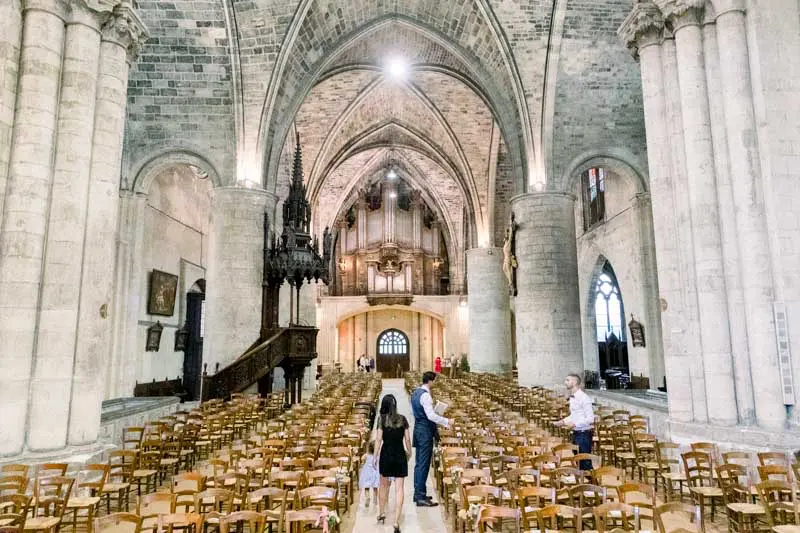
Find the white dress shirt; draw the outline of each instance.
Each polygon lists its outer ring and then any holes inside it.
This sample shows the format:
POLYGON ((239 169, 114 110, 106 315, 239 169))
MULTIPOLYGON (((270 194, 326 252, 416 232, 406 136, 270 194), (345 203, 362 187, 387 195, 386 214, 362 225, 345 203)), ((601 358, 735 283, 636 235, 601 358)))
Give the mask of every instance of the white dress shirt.
POLYGON ((420 398, 420 403, 428 419, 436 424, 448 427, 449 423, 448 419, 435 413, 432 398, 430 391, 427 387, 423 386, 428 392, 427 394, 423 394, 420 398))
POLYGON ((592 429, 594 421, 594 417, 591 398, 580 388, 569 398, 570 411, 570 415, 563 420, 566 424, 572 424, 575 431, 583 431, 592 429))

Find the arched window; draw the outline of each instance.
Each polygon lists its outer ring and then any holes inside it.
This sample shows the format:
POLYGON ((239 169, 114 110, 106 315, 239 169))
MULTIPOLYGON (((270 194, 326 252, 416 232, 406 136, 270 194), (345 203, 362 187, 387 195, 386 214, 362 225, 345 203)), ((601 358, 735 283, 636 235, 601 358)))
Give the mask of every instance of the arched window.
POLYGON ((598 342, 605 342, 612 333, 621 341, 625 343, 626 331, 624 324, 624 310, 622 298, 616 278, 610 264, 606 263, 595 285, 595 307, 597 338, 598 342))
POLYGON ((408 355, 408 340, 405 334, 397 330, 392 329, 382 333, 378 341, 378 355, 408 355))
POLYGON ((587 230, 597 224, 604 222, 605 214, 605 204, 604 195, 606 187, 606 182, 607 174, 604 168, 595 167, 587 170, 582 176, 582 189, 584 221, 584 229, 587 230))

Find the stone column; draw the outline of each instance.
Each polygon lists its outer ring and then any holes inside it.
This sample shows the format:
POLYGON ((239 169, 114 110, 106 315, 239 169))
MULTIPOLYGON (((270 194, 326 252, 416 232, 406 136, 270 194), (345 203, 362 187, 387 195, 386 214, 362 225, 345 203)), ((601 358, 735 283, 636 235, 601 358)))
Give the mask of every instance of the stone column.
POLYGON ((744 2, 739 0, 715 0, 717 15, 716 21, 722 83, 725 89, 722 93, 725 113, 725 124, 732 176, 732 186, 740 260, 743 292, 749 354, 756 358, 748 360, 755 390, 755 414, 760 425, 773 429, 782 429, 786 415, 781 391, 776 349, 776 338, 773 310, 775 291, 764 203, 764 193, 761 187, 762 181, 748 49, 744 2))
POLYGON ((263 223, 265 210, 273 210, 276 200, 275 196, 263 190, 234 187, 219 187, 212 191, 212 212, 210 230, 206 310, 207 314, 204 344, 204 356, 210 368, 214 368, 217 361, 223 367, 241 355, 259 336, 261 309, 261 292, 263 269, 263 223))
MULTIPOLYGON (((675 220, 678 256, 677 266, 680 272, 679 301, 666 300, 667 312, 674 314, 674 328, 672 333, 676 341, 673 346, 679 356, 671 373, 668 382, 668 392, 674 384, 678 390, 677 394, 688 393, 692 406, 688 421, 707 422, 707 408, 697 302, 694 269, 693 241, 689 201, 687 193, 688 179, 686 168, 680 93, 678 78, 678 65, 675 41, 670 33, 665 33, 662 49, 662 71, 664 82, 665 108, 667 121, 670 159, 670 170, 673 176, 674 212, 671 217, 675 220)), ((669 266, 659 258, 659 263, 664 267, 669 266)), ((682 420, 670 412, 670 416, 678 420, 682 420)))
POLYGON ((74 3, 66 29, 53 178, 42 280, 39 325, 30 398, 28 449, 36 451, 60 449, 66 446, 74 359, 76 355, 76 336, 81 293, 82 255, 86 234, 86 219, 92 145, 87 139, 91 139, 94 129, 95 99, 99 64, 100 34, 100 15, 74 3))
POLYGON ((69 443, 75 445, 93 442, 97 439, 100 425, 100 408, 105 389, 105 367, 111 347, 111 322, 108 318, 108 310, 112 302, 114 278, 114 244, 116 239, 120 175, 127 95, 129 63, 135 60, 140 42, 147 38, 146 29, 134 11, 126 5, 118 5, 103 26, 95 107, 95 117, 86 224, 86 240, 84 244, 82 275, 70 414, 69 443))
MULTIPOLYGON (((359 249, 363 249, 367 247, 367 241, 368 237, 367 232, 367 205, 366 192, 361 190, 358 195, 358 199, 356 203, 357 207, 357 217, 356 221, 357 227, 357 246, 359 249)), ((347 252, 343 247, 342 252, 343 253, 347 252)))
POLYGON ((466 252, 467 264, 467 275, 469 302, 469 357, 472 371, 498 373, 511 371, 511 344, 509 290, 503 271, 503 249, 496 248, 474 248, 466 252))
POLYGON ((0 351, 0 415, 4 429, 0 434, 0 456, 20 453, 23 447, 28 407, 29 389, 37 324, 37 318, 47 216, 53 173, 52 165, 58 105, 67 3, 63 0, 29 0, 24 5, 24 33, 21 47, 15 119, 4 208, 0 228, 0 342, 6 349, 0 351))
POLYGON ((0 20, 4 22, 0 26, 0 220, 2 216, 2 212, 8 174, 9 159, 12 142, 12 133, 14 121, 20 50, 22 35, 22 7, 19 0, 0 2, 0 20))
POLYGON ((719 97, 726 91, 721 79, 716 25, 707 11, 703 27, 703 39, 710 114, 717 183, 717 195, 718 201, 728 307, 729 325, 738 417, 740 424, 751 424, 755 422, 753 390, 747 341, 747 329, 746 308, 743 295, 735 213, 736 209, 732 191, 730 160, 728 150, 723 99, 719 97))
POLYGON ((519 266, 517 271, 516 330, 520 386, 540 385, 549 387, 562 382, 567 373, 583 374, 583 359, 581 341, 581 323, 578 288, 577 252, 575 242, 574 196, 566 193, 545 192, 520 194, 512 198, 511 207, 518 225, 516 237, 516 256, 519 266))
POLYGON ((670 0, 662 4, 662 10, 673 28, 676 45, 688 184, 685 194, 689 196, 694 252, 694 273, 696 280, 700 333, 709 421, 721 425, 734 425, 738 422, 727 305, 727 300, 717 197, 714 153, 712 141, 701 23, 703 1, 677 2, 670 0))
POLYGON ((651 2, 639 2, 617 32, 640 63, 646 133, 652 220, 657 260, 659 300, 662 304, 660 314, 665 372, 667 377, 668 397, 670 417, 683 421, 693 420, 692 386, 686 352, 682 347, 685 341, 681 334, 683 327, 681 322, 683 297, 682 290, 683 285, 678 235, 676 230, 675 175, 672 171, 665 85, 664 66, 662 62, 662 42, 664 23, 660 10, 651 2))

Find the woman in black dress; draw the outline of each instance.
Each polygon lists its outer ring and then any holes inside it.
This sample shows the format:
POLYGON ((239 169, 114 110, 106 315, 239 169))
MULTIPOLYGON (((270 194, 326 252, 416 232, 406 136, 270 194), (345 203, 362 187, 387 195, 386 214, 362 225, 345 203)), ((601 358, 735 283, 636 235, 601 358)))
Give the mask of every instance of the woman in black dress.
POLYGON ((376 455, 380 475, 378 523, 384 523, 389 491, 392 480, 395 482, 396 504, 394 527, 394 533, 400 533, 399 523, 402 512, 404 496, 404 481, 408 474, 408 461, 410 457, 411 443, 408 420, 403 416, 397 413, 397 406, 395 397, 389 393, 382 400, 378 422, 376 442, 376 455))

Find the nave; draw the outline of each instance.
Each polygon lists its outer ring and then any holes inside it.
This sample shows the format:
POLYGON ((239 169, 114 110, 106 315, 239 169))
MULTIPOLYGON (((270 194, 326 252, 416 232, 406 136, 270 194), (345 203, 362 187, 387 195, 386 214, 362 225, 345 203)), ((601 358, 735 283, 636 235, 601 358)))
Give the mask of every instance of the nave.
MULTIPOLYGON (((0 524, 4 532, 171 533, 175 529, 197 532, 238 530, 250 533, 297 533, 315 528, 327 516, 334 533, 389 531, 392 525, 377 526, 375 505, 368 508, 357 493, 358 473, 373 430, 378 399, 389 392, 397 396, 399 412, 410 418, 409 392, 419 384, 420 375, 408 372, 402 380, 382 380, 374 374, 336 374, 325 377, 313 397, 286 410, 280 392, 266 398, 236 394, 228 401, 214 401, 124 430, 119 448, 90 464, 5 464, 0 471, 0 524)), ((498 376, 467 374, 458 379, 438 378, 433 395, 449 404, 454 428, 442 429, 427 490, 443 504, 437 508, 417 508, 411 503, 412 481, 407 479, 401 527, 403 532, 447 533, 473 531, 535 531, 546 529, 579 533, 584 531, 733 532, 798 533, 800 507, 796 502, 799 464, 784 453, 735 450, 710 442, 679 443, 657 440, 647 418, 596 404, 594 454, 577 454, 569 430, 552 424, 566 415, 565 395, 542 388, 526 389, 498 376), (579 470, 581 459, 593 462, 592 471, 579 470)), ((395 503, 390 497, 387 519, 395 503)))

